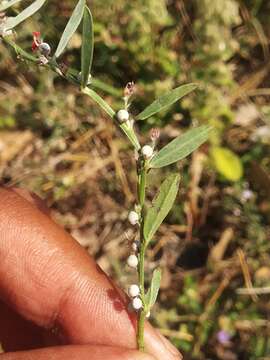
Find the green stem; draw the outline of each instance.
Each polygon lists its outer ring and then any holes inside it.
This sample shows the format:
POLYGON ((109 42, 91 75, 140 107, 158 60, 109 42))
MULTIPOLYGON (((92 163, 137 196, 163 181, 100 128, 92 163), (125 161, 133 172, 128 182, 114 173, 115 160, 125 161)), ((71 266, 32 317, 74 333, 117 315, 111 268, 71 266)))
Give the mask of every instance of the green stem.
POLYGON ((145 199, 146 181, 146 172, 145 168, 143 168, 139 176, 139 203, 141 207, 142 211, 142 215, 143 213, 145 199))
MULTIPOLYGON (((143 304, 145 303, 145 287, 144 270, 144 266, 145 250, 146 250, 143 231, 144 219, 144 212, 145 202, 146 180, 146 171, 145 164, 144 162, 139 174, 138 185, 138 191, 139 203, 141 207, 141 212, 140 235, 140 243, 139 262, 139 266, 138 271, 140 291, 143 304)), ((146 314, 143 308, 138 315, 137 332, 137 346, 140 351, 144 351, 144 327, 146 314)))

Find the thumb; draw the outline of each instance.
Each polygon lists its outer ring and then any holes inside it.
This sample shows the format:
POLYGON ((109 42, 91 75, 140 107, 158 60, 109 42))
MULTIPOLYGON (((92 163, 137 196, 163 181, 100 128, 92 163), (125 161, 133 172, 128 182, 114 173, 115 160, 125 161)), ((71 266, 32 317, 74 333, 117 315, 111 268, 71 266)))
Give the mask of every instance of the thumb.
POLYGON ((45 348, 36 350, 28 351, 24 351, 11 353, 1 354, 1 360, 61 360, 63 359, 68 360, 105 360, 103 359, 110 360, 155 360, 155 358, 142 352, 120 348, 115 347, 103 346, 79 345, 71 345, 69 346, 64 346, 45 348))

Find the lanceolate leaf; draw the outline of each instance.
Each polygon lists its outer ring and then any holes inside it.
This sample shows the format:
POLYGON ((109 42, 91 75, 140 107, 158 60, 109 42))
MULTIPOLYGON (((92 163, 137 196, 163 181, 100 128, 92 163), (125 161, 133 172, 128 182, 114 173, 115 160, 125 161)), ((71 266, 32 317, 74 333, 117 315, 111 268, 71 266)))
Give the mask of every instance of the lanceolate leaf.
POLYGON ((69 41, 77 29, 81 22, 84 12, 85 4, 85 0, 80 0, 74 10, 69 20, 63 33, 57 48, 55 55, 56 58, 60 56, 63 52, 67 45, 69 41))
POLYGON ((109 104, 102 99, 94 90, 88 88, 84 88, 86 89, 83 89, 83 93, 87 95, 93 99, 111 118, 114 118, 115 114, 115 111, 111 108, 109 104))
POLYGON ((176 88, 158 98, 150 105, 137 116, 138 121, 139 120, 144 120, 150 117, 156 113, 168 107, 195 89, 197 85, 192 83, 190 84, 186 84, 176 88))
POLYGON ((93 56, 94 43, 93 26, 93 22, 92 15, 90 9, 86 6, 84 11, 83 24, 82 50, 81 55, 81 84, 83 88, 87 86, 88 80, 90 73, 92 64, 93 56))
POLYGON ((16 4, 17 3, 18 3, 22 0, 10 0, 8 1, 3 1, 2 0, 3 4, 0 4, 0 11, 3 11, 16 4))
POLYGON ((147 245, 149 243, 158 229, 161 224, 168 214, 172 207, 176 197, 179 188, 180 176, 177 174, 172 174, 167 177, 161 186, 158 194, 153 201, 152 206, 148 210, 145 220, 144 227, 144 236, 147 245))
POLYGON ((9 17, 5 24, 5 29, 8 30, 12 29, 25 20, 31 16, 41 8, 46 1, 47 0, 36 0, 29 6, 21 12, 15 17, 9 17))
POLYGON ((161 270, 159 269, 155 269, 153 273, 153 276, 150 287, 148 291, 145 296, 145 303, 147 311, 149 311, 155 303, 157 299, 158 293, 160 288, 161 278, 161 270))
POLYGON ((151 159, 150 163, 150 167, 155 168, 160 168, 169 165, 178 161, 184 158, 190 154, 195 150, 208 139, 208 135, 212 127, 205 125, 192 129, 188 131, 183 135, 176 138, 164 147, 151 159))

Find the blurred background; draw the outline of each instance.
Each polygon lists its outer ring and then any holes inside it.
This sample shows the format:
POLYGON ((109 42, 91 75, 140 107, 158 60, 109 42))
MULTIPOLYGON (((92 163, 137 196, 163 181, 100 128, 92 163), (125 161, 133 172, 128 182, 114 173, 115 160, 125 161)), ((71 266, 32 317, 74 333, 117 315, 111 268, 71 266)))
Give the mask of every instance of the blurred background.
MULTIPOLYGON (((270 157, 270 0, 105 0, 96 0, 90 4, 95 23, 95 51, 92 76, 102 81, 99 92, 116 110, 123 107, 123 89, 128 81, 136 82, 137 91, 132 107, 133 114, 142 110, 157 96, 174 87, 187 82, 197 82, 200 88, 165 112, 137 125, 144 143, 149 142, 149 130, 158 126, 161 130, 160 146, 183 132, 190 126, 207 123, 215 128, 208 143, 190 157, 171 169, 179 171, 182 177, 180 191, 173 209, 148 252, 147 275, 159 264, 164 272, 159 300, 152 314, 151 322, 175 343, 187 359, 270 359, 270 224, 270 157)), ((124 264, 135 234, 126 221, 127 213, 135 202, 136 186, 136 173, 133 153, 126 140, 101 110, 88 98, 81 95, 77 89, 48 70, 22 61, 5 44, 0 45, 0 185, 24 187, 39 194, 53 210, 54 217, 93 255, 106 272, 125 288, 134 280, 134 275, 124 264)), ((72 0, 59 1, 51 0, 37 15, 16 28, 15 41, 30 52, 33 31, 41 31, 43 38, 55 49, 76 2, 72 0)), ((77 31, 62 59, 66 65, 79 70, 81 37, 77 31)), ((151 199, 168 170, 162 170, 149 177, 149 199, 151 199)), ((21 7, 15 7, 9 13, 14 14, 21 7)))

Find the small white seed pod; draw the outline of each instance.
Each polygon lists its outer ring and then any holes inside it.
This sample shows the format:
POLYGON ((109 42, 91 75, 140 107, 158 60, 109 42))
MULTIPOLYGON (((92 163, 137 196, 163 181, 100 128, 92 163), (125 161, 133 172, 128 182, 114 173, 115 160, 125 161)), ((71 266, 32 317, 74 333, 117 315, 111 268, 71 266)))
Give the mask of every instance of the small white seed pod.
POLYGON ((142 151, 141 149, 142 155, 143 155, 145 159, 150 159, 152 157, 153 153, 153 148, 149 145, 145 145, 144 147, 143 145, 142 151))
POLYGON ((146 315, 147 320, 149 317, 150 319, 151 314, 149 310, 146 315))
POLYGON ((139 220, 139 216, 137 212, 133 211, 130 211, 128 215, 128 219, 131 225, 135 225, 137 224, 139 220))
POLYGON ((129 256, 127 260, 127 263, 129 267, 133 268, 137 268, 138 264, 138 259, 136 255, 133 254, 129 256))
POLYGON ((48 56, 49 56, 51 52, 51 48, 49 44, 44 42, 42 42, 39 46, 38 48, 41 54, 47 57, 48 56))
POLYGON ((143 305, 142 301, 139 297, 135 297, 132 301, 132 305, 134 309, 135 310, 139 310, 141 309, 143 305))
POLYGON ((134 284, 133 284, 129 286, 128 291, 129 296, 133 298, 137 297, 140 293, 140 290, 138 285, 134 284))
POLYGON ((121 111, 120 109, 117 113, 117 118, 120 123, 123 123, 128 121, 129 119, 129 112, 127 110, 123 109, 121 111))

